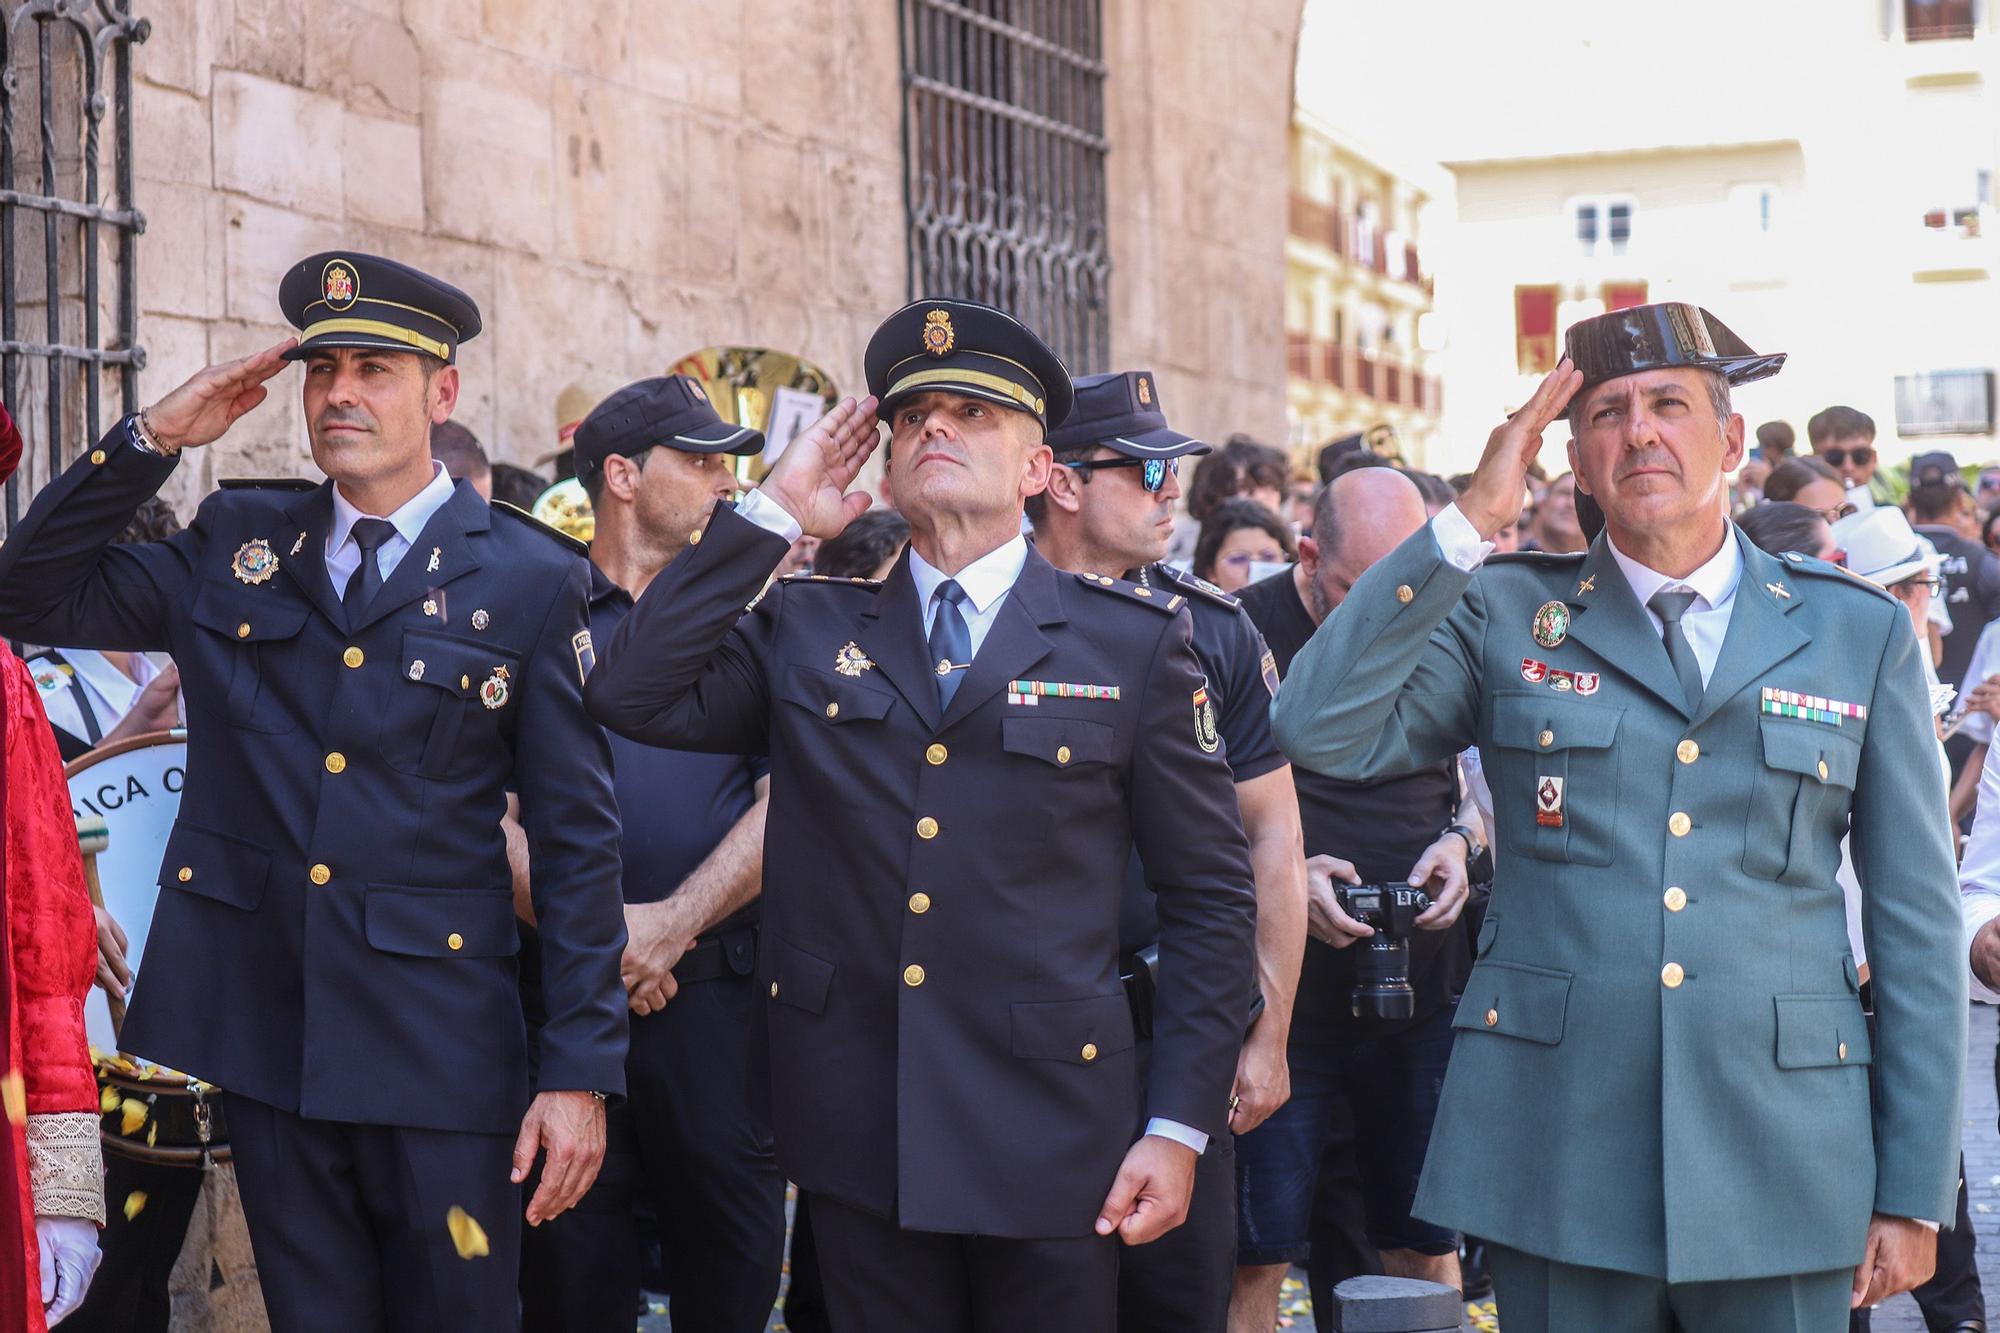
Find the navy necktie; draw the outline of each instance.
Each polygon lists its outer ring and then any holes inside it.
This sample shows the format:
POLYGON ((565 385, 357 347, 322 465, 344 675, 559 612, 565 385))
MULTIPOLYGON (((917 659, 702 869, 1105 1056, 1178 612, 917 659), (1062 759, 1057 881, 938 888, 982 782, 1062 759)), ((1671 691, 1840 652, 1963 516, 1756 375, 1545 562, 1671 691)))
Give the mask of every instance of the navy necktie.
POLYGON ((959 607, 966 597, 964 590, 953 580, 948 579, 938 586, 933 595, 936 603, 936 611, 928 638, 928 645, 937 680, 941 710, 948 708, 972 655, 970 631, 959 607))
POLYGON ((1698 661, 1693 649, 1682 628, 1682 617, 1698 595, 1690 590, 1662 590, 1651 598, 1648 605, 1663 621, 1663 638, 1669 660, 1686 695, 1690 709, 1698 712, 1702 703, 1704 688, 1698 661))
POLYGON ((356 520, 350 533, 361 552, 361 559, 343 594, 342 603, 350 628, 356 624, 382 586, 382 580, 377 553, 382 544, 397 533, 394 525, 386 520, 364 517, 356 520))

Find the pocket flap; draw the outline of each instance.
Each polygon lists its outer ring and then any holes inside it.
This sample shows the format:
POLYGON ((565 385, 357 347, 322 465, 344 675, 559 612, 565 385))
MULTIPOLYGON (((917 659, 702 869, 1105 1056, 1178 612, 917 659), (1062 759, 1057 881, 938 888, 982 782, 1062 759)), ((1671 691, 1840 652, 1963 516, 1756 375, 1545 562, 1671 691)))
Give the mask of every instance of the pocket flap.
POLYGON ((1827 724, 1799 720, 1762 718, 1760 724, 1765 762, 1769 767, 1795 773, 1821 783, 1851 789, 1855 784, 1861 748, 1859 742, 1827 724))
POLYGON ((254 910, 261 903, 269 873, 271 853, 263 848, 233 836, 181 822, 175 824, 167 842, 159 875, 159 883, 246 910, 254 910))
POLYGON ((1787 1069, 1871 1064, 1872 1045, 1859 998, 1851 995, 1781 995, 1774 997, 1776 1009, 1776 1064, 1787 1069))
POLYGON ((781 696, 784 700, 818 715, 835 725, 883 719, 894 704, 894 696, 888 691, 863 684, 858 681, 821 672, 794 664, 787 673, 781 696))
POLYGON ((1567 999, 1573 979, 1570 973, 1513 963, 1482 961, 1474 966, 1459 1003, 1453 1023, 1454 1028, 1494 1033, 1549 1045, 1560 1043, 1565 1027, 1567 999))
POLYGON ((824 1012, 835 965, 782 941, 773 941, 769 950, 770 959, 771 997, 776 1003, 795 1007, 817 1015, 824 1012))
POLYGON ((477 696, 490 677, 516 683, 520 656, 488 644, 458 639, 435 631, 408 628, 403 632, 400 670, 405 679, 420 682, 466 698, 477 696))
POLYGON ((1022 1058, 1058 1060, 1079 1065, 1091 1064, 1104 1056, 1128 1050, 1134 1045, 1131 1011, 1124 991, 1117 994, 1054 1002, 1015 1002, 1011 1006, 1013 1053, 1022 1058))
POLYGON ((1072 717, 1003 717, 1003 748, 1011 753, 1038 758, 1055 767, 1069 767, 1084 763, 1108 763, 1113 758, 1114 730, 1107 724, 1072 717))
POLYGON ((1480 929, 1475 946, 1475 958, 1482 958, 1489 952, 1497 937, 1498 919, 1489 911, 1480 929))
POLYGON ((196 623, 231 640, 246 643, 288 639, 299 634, 312 610, 309 605, 270 588, 248 585, 235 586, 205 581, 197 589, 191 614, 196 623))
POLYGON ((1495 698, 1492 729, 1494 743, 1503 747, 1549 753, 1575 749, 1600 749, 1612 746, 1624 711, 1623 707, 1583 701, 1569 695, 1546 692, 1542 695, 1502 695, 1495 698))
POLYGON ((365 934, 369 944, 381 952, 420 957, 495 957, 517 953, 519 942, 511 891, 487 889, 443 889, 371 884, 365 888, 365 934))

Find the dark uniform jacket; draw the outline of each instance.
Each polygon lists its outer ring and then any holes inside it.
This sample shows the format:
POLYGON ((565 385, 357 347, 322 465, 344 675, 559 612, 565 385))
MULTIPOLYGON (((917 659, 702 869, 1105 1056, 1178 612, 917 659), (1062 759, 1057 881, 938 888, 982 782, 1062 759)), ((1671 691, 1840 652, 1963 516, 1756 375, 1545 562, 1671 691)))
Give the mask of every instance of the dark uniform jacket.
POLYGON ((1204 707, 1186 616, 1169 609, 1170 596, 1109 579, 1060 573, 1032 551, 942 718, 908 555, 883 584, 809 579, 779 582, 745 615, 788 543, 722 506, 699 543, 654 581, 610 643, 586 690, 590 711, 613 730, 661 745, 770 755, 772 791, 766 846, 762 978, 769 992, 775 1125, 783 1166, 799 1184, 917 1229, 1018 1237, 1087 1236, 1134 1132, 1135 1037, 1117 963, 1118 904, 1126 862, 1135 843, 1149 868, 1161 919, 1162 965, 1146 1111, 1215 1135, 1224 1131, 1252 959, 1255 899, 1233 788, 1204 707), (1026 682, 1117 686, 1117 698, 1035 695, 1026 682))
POLYGON ((229 486, 206 499, 190 528, 160 543, 107 545, 176 465, 132 447, 122 425, 46 489, 0 550, 0 630, 31 639, 107 649, 170 651, 180 668, 188 713, 187 785, 161 870, 161 891, 122 1042, 129 1051, 287 1110, 331 1120, 511 1134, 529 1096, 525 1033, 516 984, 517 935, 500 820, 510 786, 520 793, 547 966, 541 1088, 622 1092, 627 1020, 618 966, 623 941, 616 814, 604 737, 580 707, 587 562, 544 529, 489 506, 461 482, 352 628, 323 566, 332 483, 229 486))

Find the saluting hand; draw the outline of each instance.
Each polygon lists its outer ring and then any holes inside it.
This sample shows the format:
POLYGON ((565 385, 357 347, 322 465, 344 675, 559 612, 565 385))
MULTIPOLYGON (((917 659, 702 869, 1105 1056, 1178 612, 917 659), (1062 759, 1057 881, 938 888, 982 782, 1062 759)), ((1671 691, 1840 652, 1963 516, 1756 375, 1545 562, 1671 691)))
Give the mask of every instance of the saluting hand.
POLYGON ((1485 540, 1517 520, 1529 469, 1539 453, 1545 429, 1560 417, 1583 382, 1582 373, 1565 357, 1537 388, 1525 404, 1492 432, 1469 486, 1457 503, 1461 512, 1485 540))
POLYGON ((873 499, 867 492, 846 493, 878 442, 876 399, 870 395, 859 402, 846 398, 791 443, 759 486, 760 492, 786 510, 809 537, 832 538, 869 508, 873 499))
POLYGON ((146 411, 146 424, 163 448, 173 450, 204 445, 220 437, 238 419, 260 404, 269 395, 264 383, 285 368, 284 353, 295 347, 297 339, 289 339, 248 357, 203 369, 146 411))

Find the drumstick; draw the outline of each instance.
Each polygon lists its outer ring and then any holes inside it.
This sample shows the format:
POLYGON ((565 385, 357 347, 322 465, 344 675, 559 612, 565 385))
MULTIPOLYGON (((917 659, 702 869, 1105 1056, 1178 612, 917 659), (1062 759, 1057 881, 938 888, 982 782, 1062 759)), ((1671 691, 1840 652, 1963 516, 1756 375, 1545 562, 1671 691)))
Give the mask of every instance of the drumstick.
MULTIPOLYGON (((78 832, 80 849, 83 855, 86 884, 89 898, 95 908, 104 910, 105 906, 97 864, 97 855, 109 847, 108 829, 101 817, 84 816, 78 819, 78 832)), ((107 991, 106 997, 115 1038, 121 1032, 126 1010, 124 999, 107 991)))

